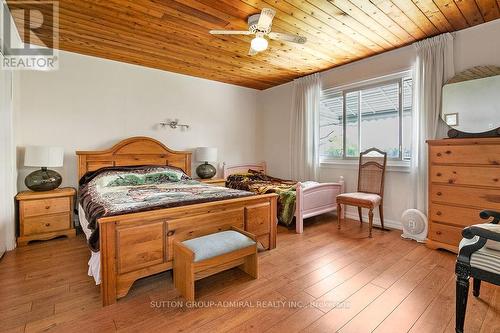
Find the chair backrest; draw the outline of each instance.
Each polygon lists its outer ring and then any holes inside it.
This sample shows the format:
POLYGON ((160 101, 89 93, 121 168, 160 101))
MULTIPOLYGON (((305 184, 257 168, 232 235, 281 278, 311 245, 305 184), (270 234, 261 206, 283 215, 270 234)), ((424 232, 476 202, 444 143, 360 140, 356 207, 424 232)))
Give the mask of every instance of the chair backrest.
POLYGON ((384 189, 384 180, 387 157, 388 154, 376 148, 370 148, 365 151, 360 153, 358 180, 358 192, 373 193, 382 196, 384 189))

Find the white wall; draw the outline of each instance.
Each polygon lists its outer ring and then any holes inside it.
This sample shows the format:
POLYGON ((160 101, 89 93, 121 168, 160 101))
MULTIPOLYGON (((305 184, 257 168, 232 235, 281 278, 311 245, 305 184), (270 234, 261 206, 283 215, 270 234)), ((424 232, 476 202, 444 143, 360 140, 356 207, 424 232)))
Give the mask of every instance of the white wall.
MULTIPOLYGON (((14 76, 13 71, 2 69, 0 72, 0 155, 2 159, 0 165, 0 186, 1 190, 0 197, 0 258, 6 250, 13 250, 16 246, 15 207, 13 199, 17 191, 16 181, 17 173, 15 165, 15 129, 13 125, 17 116, 14 111, 13 98, 13 80, 14 76)), ((10 17, 10 27, 11 47, 21 47, 23 44, 15 26, 12 17, 10 17)), ((3 54, 8 54, 2 39, 4 35, 4 22, 0 21, 0 46, 3 54)), ((5 6, 1 10, 8 11, 5 1, 1 0, 0 6, 5 6)), ((3 60, 3 55, 0 53, 0 60, 3 60)), ((9 13, 3 12, 4 17, 9 13)))
POLYGON ((62 145, 65 150, 64 167, 58 171, 63 175, 63 186, 77 186, 76 150, 90 150, 107 148, 124 138, 141 135, 153 137, 175 150, 191 150, 198 146, 213 146, 219 148, 219 161, 238 162, 257 160, 256 141, 256 105, 257 91, 241 87, 148 68, 65 52, 60 52, 59 70, 51 72, 22 71, 16 74, 15 109, 18 116, 16 121, 19 171, 18 184, 19 190, 24 189, 24 179, 26 174, 35 169, 22 167, 22 147, 29 145, 62 145), (159 128, 156 124, 170 118, 191 125, 188 131, 168 128, 159 128))
MULTIPOLYGON (((259 118, 260 130, 259 134, 260 156, 268 162, 270 174, 279 177, 290 178, 290 113, 292 97, 292 82, 260 92, 259 100, 259 118)), ((415 60, 415 50, 413 44, 405 47, 391 51, 323 72, 322 79, 324 88, 340 86, 407 70, 411 68, 415 60)), ((500 65, 500 19, 461 31, 456 33, 454 42, 455 68, 457 72, 479 65, 500 65)), ((399 219, 402 212, 411 206, 413 191, 409 172, 389 171, 386 177, 384 205, 385 220, 392 226, 399 227, 399 219)), ((354 191, 357 184, 357 166, 327 166, 323 165, 320 170, 320 180, 324 182, 335 181, 341 176, 345 176, 347 191, 354 191)), ((356 217, 355 208, 350 207, 347 213, 352 217, 356 217)))

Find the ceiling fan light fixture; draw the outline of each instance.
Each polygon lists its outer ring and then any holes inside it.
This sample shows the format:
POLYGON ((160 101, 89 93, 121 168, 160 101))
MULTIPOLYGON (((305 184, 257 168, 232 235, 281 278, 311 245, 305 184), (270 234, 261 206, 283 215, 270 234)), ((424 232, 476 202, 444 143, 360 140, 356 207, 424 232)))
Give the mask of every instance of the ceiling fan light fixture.
POLYGON ((254 38, 253 38, 251 42, 251 48, 259 52, 266 50, 268 46, 268 42, 264 37, 258 36, 254 38))
POLYGON ((266 37, 272 40, 283 41, 300 44, 304 44, 307 40, 306 37, 294 34, 275 32, 271 31, 273 18, 275 17, 276 11, 270 8, 262 8, 261 13, 250 15, 247 20, 248 30, 210 30, 209 33, 213 35, 256 35, 251 41, 251 47, 249 48, 248 55, 253 56, 260 52, 265 51, 268 47, 268 39, 264 38, 266 37))

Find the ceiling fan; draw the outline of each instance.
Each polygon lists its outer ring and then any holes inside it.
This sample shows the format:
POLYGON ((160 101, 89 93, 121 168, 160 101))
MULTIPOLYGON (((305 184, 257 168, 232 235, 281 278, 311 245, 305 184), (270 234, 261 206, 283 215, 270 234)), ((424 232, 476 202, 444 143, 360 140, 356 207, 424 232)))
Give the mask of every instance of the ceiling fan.
POLYGON ((261 13, 252 15, 248 17, 248 31, 224 30, 210 30, 209 33, 215 35, 255 35, 251 42, 251 46, 248 53, 250 55, 254 55, 262 51, 266 50, 268 46, 268 42, 265 36, 269 37, 271 39, 303 44, 307 41, 306 37, 275 32, 271 32, 272 21, 276 13, 275 10, 268 8, 263 8, 261 13))

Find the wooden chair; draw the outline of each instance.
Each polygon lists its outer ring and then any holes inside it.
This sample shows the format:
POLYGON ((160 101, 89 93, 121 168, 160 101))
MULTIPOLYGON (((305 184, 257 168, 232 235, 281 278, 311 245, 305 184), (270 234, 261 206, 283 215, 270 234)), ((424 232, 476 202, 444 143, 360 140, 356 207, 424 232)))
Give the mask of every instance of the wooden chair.
POLYGON ((485 281, 500 286, 500 212, 488 211, 482 211, 479 216, 483 219, 494 218, 488 223, 473 225, 466 228, 462 231, 463 238, 459 246, 459 253, 457 258, 455 271, 456 277, 456 333, 463 333, 468 295, 469 287, 469 278, 473 276, 473 295, 479 298, 481 281, 485 281))
POLYGON ((358 181, 358 185, 357 192, 340 194, 336 197, 337 201, 338 229, 341 229, 341 215, 342 205, 357 206, 360 222, 362 224, 362 208, 369 208, 369 237, 372 238, 373 215, 373 211, 378 205, 382 229, 384 229, 383 210, 383 201, 384 181, 387 157, 388 154, 376 148, 370 148, 360 154, 359 162, 358 181))
POLYGON ((230 230, 220 232, 180 242, 175 240, 173 246, 174 253, 173 270, 174 285, 186 300, 191 301, 195 300, 195 281, 203 278, 234 267, 238 267, 245 272, 254 278, 258 278, 258 266, 257 243, 256 237, 252 234, 233 226, 230 230))

